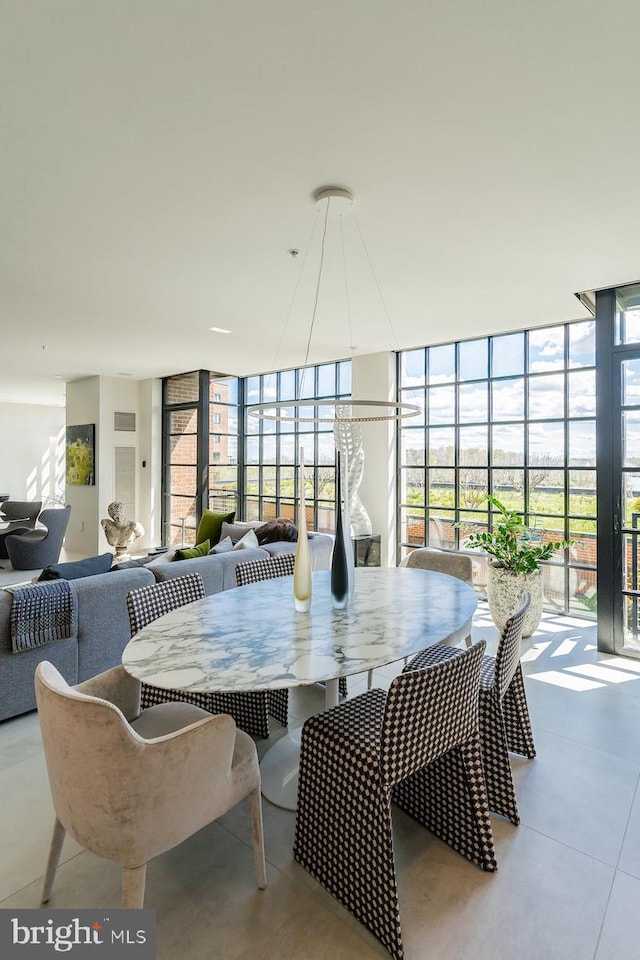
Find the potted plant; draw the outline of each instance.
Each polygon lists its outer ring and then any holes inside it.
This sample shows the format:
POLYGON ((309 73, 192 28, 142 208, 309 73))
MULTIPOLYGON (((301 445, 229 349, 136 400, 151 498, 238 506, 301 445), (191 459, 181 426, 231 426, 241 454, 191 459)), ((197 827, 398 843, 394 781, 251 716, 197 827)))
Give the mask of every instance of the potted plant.
POLYGON ((572 545, 575 541, 542 542, 540 533, 527 527, 519 513, 508 509, 496 498, 490 495, 486 498, 499 513, 491 532, 471 533, 465 540, 465 545, 472 548, 481 548, 493 558, 487 566, 487 592, 491 615, 499 630, 503 629, 507 619, 518 607, 523 593, 528 591, 531 595, 531 603, 524 623, 523 637, 531 636, 536 630, 542 613, 543 599, 543 587, 541 562, 550 558, 554 552, 572 545))

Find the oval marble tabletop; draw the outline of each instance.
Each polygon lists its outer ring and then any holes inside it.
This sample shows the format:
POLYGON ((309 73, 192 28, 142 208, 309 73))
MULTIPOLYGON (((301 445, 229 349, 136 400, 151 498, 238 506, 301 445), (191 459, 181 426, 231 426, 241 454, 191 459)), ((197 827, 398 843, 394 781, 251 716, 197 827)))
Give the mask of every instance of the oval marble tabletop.
POLYGON ((413 568, 356 568, 355 596, 346 610, 334 611, 330 594, 330 572, 314 573, 312 603, 309 613, 295 612, 291 577, 278 578, 224 591, 187 605, 157 619, 140 631, 126 646, 122 659, 123 666, 134 677, 161 688, 200 692, 232 692, 290 687, 356 674, 402 659, 433 643, 448 640, 455 642, 468 634, 477 599, 471 586, 444 574, 413 568))

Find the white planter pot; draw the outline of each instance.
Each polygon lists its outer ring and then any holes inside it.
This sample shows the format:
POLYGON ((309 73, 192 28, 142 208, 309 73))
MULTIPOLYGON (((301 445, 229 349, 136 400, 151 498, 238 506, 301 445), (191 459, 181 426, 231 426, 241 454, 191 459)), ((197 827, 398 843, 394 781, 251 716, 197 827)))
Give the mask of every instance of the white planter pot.
POLYGON ((490 562, 487 567, 487 592, 491 616, 498 629, 502 631, 508 618, 519 608, 523 593, 529 592, 531 596, 531 603, 524 620, 523 629, 523 637, 529 637, 535 632, 541 618, 543 602, 543 583, 541 570, 528 574, 518 573, 490 562))

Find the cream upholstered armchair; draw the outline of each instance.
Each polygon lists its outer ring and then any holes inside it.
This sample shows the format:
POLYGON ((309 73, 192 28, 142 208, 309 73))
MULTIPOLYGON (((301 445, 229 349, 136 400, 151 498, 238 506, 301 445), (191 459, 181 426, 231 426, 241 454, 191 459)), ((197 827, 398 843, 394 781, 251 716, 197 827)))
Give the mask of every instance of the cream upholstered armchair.
MULTIPOLYGON (((401 566, 424 569, 449 575, 473 586, 473 566, 470 556, 453 550, 444 550, 428 547, 416 548, 403 559, 401 566)), ((471 635, 465 638, 466 647, 471 646, 471 635)))
POLYGON ((76 686, 69 686, 49 661, 38 664, 35 677, 37 703, 46 761, 56 817, 41 902, 49 899, 66 831, 88 850, 123 865, 122 907, 143 908, 147 861, 172 848, 247 797, 251 811, 254 852, 259 888, 266 885, 259 768, 255 744, 228 715, 213 715, 192 704, 179 702, 163 703, 139 712, 140 684, 119 666, 76 686))
POLYGON ((425 569, 447 574, 468 583, 473 584, 473 568, 470 556, 451 550, 441 550, 436 548, 425 547, 412 550, 402 562, 400 566, 425 569))

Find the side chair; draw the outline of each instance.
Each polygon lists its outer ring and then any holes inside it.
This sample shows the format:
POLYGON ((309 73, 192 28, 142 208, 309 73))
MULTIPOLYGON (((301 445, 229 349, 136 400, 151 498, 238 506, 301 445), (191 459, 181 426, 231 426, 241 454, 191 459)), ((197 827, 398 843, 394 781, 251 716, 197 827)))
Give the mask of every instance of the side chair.
MULTIPOLYGON (((141 697, 142 706, 146 707, 173 700, 192 703, 212 713, 226 713, 232 716, 239 727, 247 733, 265 738, 269 736, 269 711, 281 724, 286 725, 286 709, 282 720, 282 711, 272 708, 270 692, 254 691, 239 693, 199 693, 175 690, 167 690, 143 683, 141 697)), ((205 594, 203 581, 198 573, 190 574, 145 586, 129 593, 126 599, 132 636, 157 618, 179 607, 203 598, 205 594)))
MULTIPOLYGON (((471 558, 467 555, 456 551, 425 547, 412 550, 401 564, 406 567, 424 569, 449 575, 473 586, 473 566, 471 558)), ((471 645, 471 636, 466 636, 465 641, 467 647, 471 645)))
POLYGON ((38 517, 39 528, 28 530, 22 533, 9 533, 5 541, 7 553, 14 570, 30 570, 48 566, 57 562, 59 558, 70 517, 71 505, 65 507, 45 509, 41 511, 38 517))
POLYGON ((75 686, 69 686, 51 662, 40 662, 35 673, 36 697, 49 780, 56 817, 42 894, 42 903, 48 902, 66 832, 89 851, 122 865, 122 908, 143 908, 147 862, 177 845, 247 797, 250 808, 258 888, 266 886, 259 764, 255 744, 227 715, 214 716, 192 704, 174 702, 161 704, 139 712, 140 683, 119 666, 75 686))
POLYGON ((3 522, 8 522, 8 526, 0 532, 0 559, 8 559, 6 544, 6 537, 10 534, 26 533, 34 528, 42 505, 41 501, 18 501, 6 500, 0 504, 3 522))
MULTIPOLYGON (((295 554, 291 554, 283 554, 258 560, 247 561, 236 566, 236 580, 238 587, 244 586, 265 580, 294 575, 295 554)), ((272 704, 274 717, 287 727, 288 715, 288 689, 272 691, 272 704), (279 715, 280 711, 283 718, 279 715)), ((339 692, 341 696, 347 696, 347 679, 343 676, 339 681, 339 692)))
MULTIPOLYGON (((520 660, 523 623, 530 601, 530 593, 525 593, 518 609, 507 621, 500 637, 496 657, 488 656, 483 657, 480 679, 479 712, 483 762, 490 810, 504 816, 516 825, 520 822, 509 756, 509 751, 533 759, 536 755, 520 660)), ((422 651, 413 658, 405 669, 410 671, 446 661, 456 654, 457 649, 444 644, 437 644, 422 651)))
POLYGON ((496 863, 482 764, 478 724, 478 688, 484 641, 466 650, 457 649, 447 661, 401 674, 393 680, 388 692, 375 688, 306 721, 303 725, 294 857, 387 948, 394 960, 403 960, 403 950, 393 846, 391 807, 392 800, 459 853, 484 870, 495 871, 496 863))

